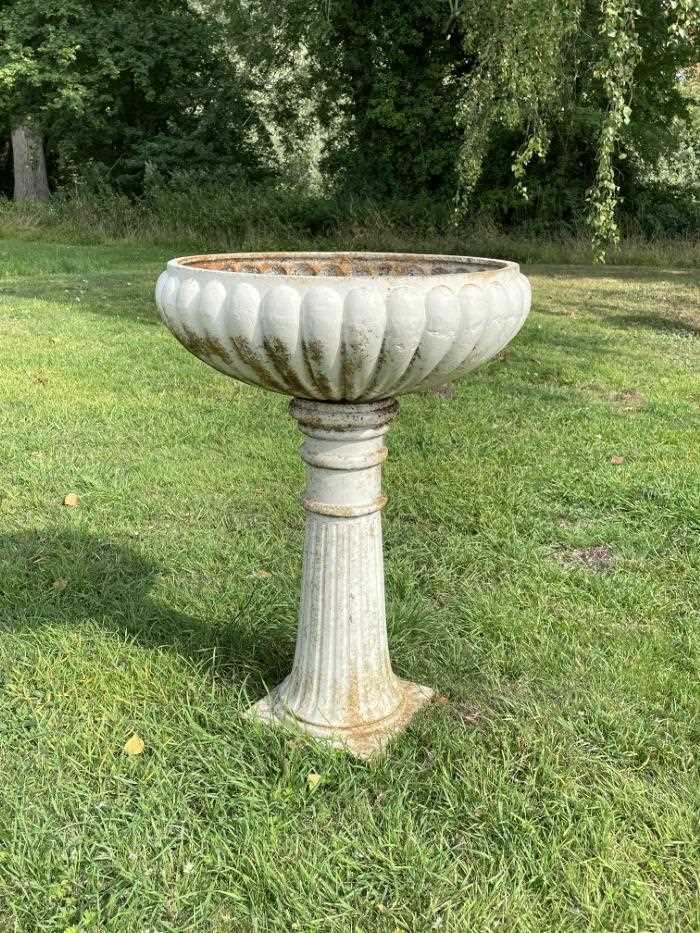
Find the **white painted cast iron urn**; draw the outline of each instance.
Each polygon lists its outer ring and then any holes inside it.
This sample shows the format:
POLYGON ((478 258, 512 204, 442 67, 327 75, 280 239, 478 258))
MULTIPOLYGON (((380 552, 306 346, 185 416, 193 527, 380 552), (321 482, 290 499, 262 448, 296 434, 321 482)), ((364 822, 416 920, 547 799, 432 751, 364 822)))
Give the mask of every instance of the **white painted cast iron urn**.
POLYGON ((395 396, 428 389, 460 378, 500 352, 521 328, 530 308, 531 288, 516 263, 458 256, 352 253, 272 253, 193 256, 171 260, 156 285, 156 301, 163 321, 179 341, 198 358, 230 377, 293 397, 290 409, 305 438, 300 452, 307 466, 305 546, 296 650, 291 674, 250 711, 269 723, 285 724, 344 746, 361 757, 373 756, 432 697, 432 689, 397 678, 391 667, 386 632, 381 515, 386 499, 381 490, 381 465, 388 454, 383 438, 399 410, 395 396))

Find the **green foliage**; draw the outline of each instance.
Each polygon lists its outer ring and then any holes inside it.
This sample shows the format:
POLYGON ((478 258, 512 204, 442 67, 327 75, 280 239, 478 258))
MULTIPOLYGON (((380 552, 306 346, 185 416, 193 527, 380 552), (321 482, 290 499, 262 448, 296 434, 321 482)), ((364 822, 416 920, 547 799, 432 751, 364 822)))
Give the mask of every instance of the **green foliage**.
MULTIPOLYGON (((464 25, 466 55, 474 57, 476 64, 466 80, 459 118, 465 135, 459 161, 460 205, 463 210, 472 205, 478 184, 483 180, 484 165, 494 154, 494 140, 502 139, 504 130, 512 134, 513 144, 511 169, 517 193, 525 199, 529 196, 525 180, 534 158, 547 159, 544 166, 556 175, 563 162, 568 169, 562 181, 576 188, 583 178, 588 223, 599 259, 604 256, 605 246, 618 238, 617 212, 623 188, 639 187, 640 178, 668 147, 676 118, 688 119, 677 73, 698 54, 693 40, 697 32, 697 0, 659 4, 656 0, 601 0, 600 5, 589 0, 475 0, 459 7, 464 25)), ((580 195, 573 199, 580 213, 580 195)))
POLYGON ((417 0, 408 7, 402 0, 378 0, 372 3, 340 0, 329 5, 326 28, 313 48, 314 71, 318 85, 324 89, 320 112, 327 135, 324 167, 338 186, 376 196, 405 197, 427 192, 450 195, 455 183, 454 169, 460 138, 454 119, 459 90, 459 79, 466 66, 460 53, 460 33, 443 0, 417 0))
POLYGON ((7 131, 14 121, 28 116, 45 132, 57 182, 85 175, 127 191, 139 191, 149 179, 168 177, 185 167, 207 176, 218 174, 255 176, 266 170, 271 147, 263 124, 249 100, 249 87, 224 43, 217 24, 182 0, 126 0, 117 4, 87 0, 43 0, 13 0, 3 13, 0 61, 0 123, 7 131))
POLYGON ((224 0, 217 7, 229 18, 231 40, 267 82, 272 104, 269 109, 295 137, 307 135, 312 122, 322 136, 321 168, 326 184, 337 190, 375 197, 415 197, 430 193, 450 198, 455 182, 454 168, 461 135, 453 118, 459 94, 459 79, 467 66, 462 53, 459 24, 443 0, 417 0, 408 7, 402 0, 342 0, 305 2, 286 0, 272 7, 266 0, 252 0, 244 6, 224 0), (299 106, 302 99, 311 107, 303 112, 303 125, 299 126, 299 106), (270 87, 270 74, 275 76, 274 86, 270 87))
POLYGON ((596 177, 588 195, 590 208, 589 217, 594 246, 598 251, 598 258, 604 260, 605 244, 618 241, 618 230, 615 218, 615 211, 619 187, 615 180, 614 157, 632 113, 629 103, 635 70, 642 56, 642 50, 635 27, 636 5, 628 0, 602 0, 601 7, 602 16, 597 28, 603 52, 601 60, 593 70, 593 78, 601 82, 608 106, 603 118, 599 136, 596 177))
MULTIPOLYGON (((91 245, 104 243, 135 244, 142 253, 156 245, 161 257, 208 252, 272 250, 321 250, 338 249, 502 256, 524 263, 580 264, 590 261, 590 238, 585 231, 570 231, 532 221, 517 225, 497 225, 486 215, 455 222, 452 203, 429 198, 379 200, 311 192, 280 184, 204 183, 184 175, 163 186, 152 186, 139 198, 83 187, 55 194, 47 204, 29 204, 0 199, 0 236, 13 240, 91 245)), ((666 189, 650 189, 631 224, 626 223, 621 243, 608 251, 608 264, 693 268, 700 265, 700 240, 691 233, 681 197, 669 204, 666 189)))
MULTIPOLYGON (((172 197, 181 197, 188 184, 248 185, 275 177, 307 208, 310 187, 340 201, 351 196, 389 205, 415 199, 436 201, 442 214, 455 199, 464 222, 489 214, 498 225, 577 236, 585 227, 600 257, 623 229, 656 235, 665 231, 691 236, 700 228, 700 127, 691 128, 692 95, 686 94, 697 52, 698 0, 420 0, 408 6, 401 0, 204 0, 143 0, 112 4, 98 0, 8 0, 0 18, 0 132, 7 135, 15 120, 31 119, 45 133, 53 185, 67 190, 113 188, 133 196, 171 186, 172 197)), ((10 151, 0 145, 0 191, 10 191, 10 151)))
POLYGON ((81 0, 48 0, 39 4, 26 0, 16 1, 4 4, 0 21, 0 95, 2 120, 5 128, 30 116, 46 119, 49 115, 65 111, 77 116, 83 111, 87 88, 86 79, 79 66, 81 44, 76 28, 77 23, 88 13, 81 0))
POLYGON ((565 67, 568 46, 577 33, 578 13, 573 4, 557 5, 545 0, 523 3, 503 4, 477 1, 468 7, 459 8, 465 25, 464 52, 476 62, 464 83, 464 95, 460 105, 458 118, 465 134, 459 160, 460 192, 463 202, 467 202, 479 182, 494 132, 501 128, 510 131, 528 129, 525 138, 512 152, 510 167, 521 195, 527 198, 527 188, 524 182, 526 168, 534 157, 544 158, 550 145, 550 125, 559 107, 565 84, 574 78, 565 67))
MULTIPOLYGON (((393 0, 339 0, 310 3, 287 0, 271 10, 263 0, 246 4, 251 34, 260 36, 254 56, 296 78, 296 93, 309 103, 323 134, 321 163, 325 182, 337 191, 381 198, 429 196, 447 200, 456 192, 463 217, 486 212, 505 224, 538 223, 543 230, 587 228, 600 257, 606 244, 616 240, 619 223, 633 219, 644 230, 649 226, 648 200, 672 204, 673 229, 692 234, 700 221, 697 201, 691 196, 679 210, 679 192, 656 182, 649 191, 652 167, 678 149, 688 115, 677 73, 693 59, 693 10, 697 0, 660 4, 655 0, 540 0, 426 0, 408 7, 393 0)), ((289 100, 289 81, 279 98, 289 100)))

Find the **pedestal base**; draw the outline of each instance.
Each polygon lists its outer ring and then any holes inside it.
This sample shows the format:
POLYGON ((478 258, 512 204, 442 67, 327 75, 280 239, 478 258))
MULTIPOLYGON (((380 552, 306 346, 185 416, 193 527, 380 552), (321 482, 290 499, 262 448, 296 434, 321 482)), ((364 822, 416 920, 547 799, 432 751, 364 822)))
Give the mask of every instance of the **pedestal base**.
POLYGON ((376 722, 348 728, 341 728, 306 722, 295 716, 284 704, 282 699, 287 681, 284 681, 247 711, 249 717, 258 719, 272 726, 287 727, 330 742, 333 746, 342 748, 359 758, 368 760, 381 754, 390 740, 405 729, 415 713, 432 699, 436 692, 430 688, 407 681, 399 680, 398 684, 402 695, 400 704, 392 714, 376 722))

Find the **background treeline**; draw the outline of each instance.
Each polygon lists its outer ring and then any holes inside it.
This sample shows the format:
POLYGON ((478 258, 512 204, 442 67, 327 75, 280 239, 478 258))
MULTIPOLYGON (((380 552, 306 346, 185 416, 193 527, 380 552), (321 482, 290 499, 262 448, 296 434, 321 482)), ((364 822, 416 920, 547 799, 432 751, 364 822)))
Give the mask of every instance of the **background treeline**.
POLYGON ((679 0, 685 17, 676 21, 671 0, 641 0, 632 6, 619 0, 491 0, 276 0, 119 0, 6 0, 0 12, 0 193, 12 198, 16 178, 11 137, 19 131, 45 153, 49 188, 61 198, 102 198, 101 211, 117 213, 135 200, 157 211, 202 210, 211 223, 224 225, 241 199, 277 213, 279 221, 309 233, 378 216, 430 229, 477 222, 549 235, 581 232, 590 216, 591 193, 601 184, 615 190, 615 210, 624 231, 646 236, 694 236, 699 229, 700 143, 697 0, 679 0), (620 113, 610 150, 611 180, 601 173, 601 155, 615 105, 620 113), (617 67, 627 90, 617 103, 613 92, 617 67), (107 211, 106 198, 118 198, 107 211))

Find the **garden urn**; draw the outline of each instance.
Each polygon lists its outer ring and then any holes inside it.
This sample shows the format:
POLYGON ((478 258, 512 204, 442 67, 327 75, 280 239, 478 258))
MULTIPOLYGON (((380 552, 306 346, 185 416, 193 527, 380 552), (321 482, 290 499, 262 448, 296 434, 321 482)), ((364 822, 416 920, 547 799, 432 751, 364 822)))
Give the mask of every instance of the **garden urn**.
POLYGON ((530 285, 515 262, 445 255, 356 253, 346 252, 203 255, 170 260, 156 285, 156 302, 164 323, 187 350, 225 375, 291 397, 290 411, 304 437, 300 453, 306 465, 307 483, 302 500, 306 515, 305 537, 296 649, 290 674, 249 712, 267 722, 288 726, 335 743, 366 759, 377 753, 433 695, 431 688, 399 678, 391 668, 386 629, 381 513, 387 501, 381 486, 382 463, 388 457, 384 439, 399 410, 398 395, 422 392, 460 378, 499 353, 520 329, 530 309, 530 285))

